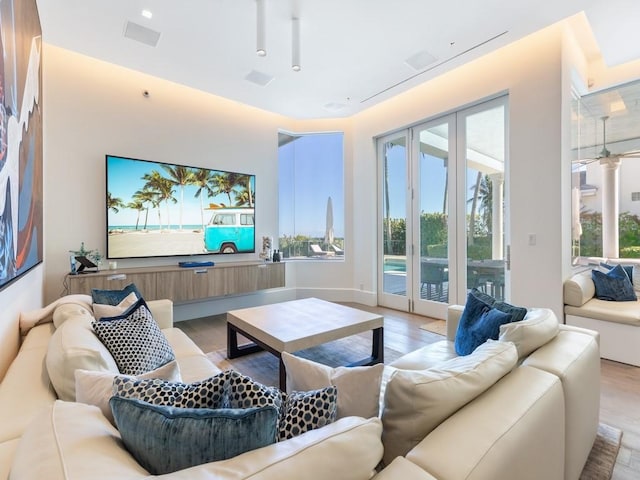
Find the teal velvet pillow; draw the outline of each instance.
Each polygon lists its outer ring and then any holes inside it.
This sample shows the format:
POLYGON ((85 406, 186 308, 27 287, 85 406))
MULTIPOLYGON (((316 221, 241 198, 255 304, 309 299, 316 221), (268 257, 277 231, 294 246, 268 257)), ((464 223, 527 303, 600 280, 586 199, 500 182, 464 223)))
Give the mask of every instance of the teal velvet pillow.
POLYGON ((154 475, 166 474, 201 464, 230 458, 249 451, 275 443, 278 429, 278 410, 272 406, 243 409, 222 409, 182 408, 154 405, 135 399, 129 399, 115 396, 110 399, 110 404, 118 430, 126 447, 142 467, 154 475))
POLYGON ((617 265, 605 273, 596 270, 592 270, 592 277, 595 287, 595 297, 601 300, 612 301, 636 301, 637 297, 634 291, 633 285, 626 272, 621 265, 617 265))
POLYGON ((92 289, 91 295, 93 303, 111 305, 117 305, 131 293, 134 292, 138 299, 142 299, 142 296, 133 282, 120 290, 112 290, 92 289))
POLYGON ((512 322, 511 315, 494 308, 470 292, 459 322, 454 344, 457 355, 468 355, 489 339, 498 340, 500 333, 500 325, 512 322))

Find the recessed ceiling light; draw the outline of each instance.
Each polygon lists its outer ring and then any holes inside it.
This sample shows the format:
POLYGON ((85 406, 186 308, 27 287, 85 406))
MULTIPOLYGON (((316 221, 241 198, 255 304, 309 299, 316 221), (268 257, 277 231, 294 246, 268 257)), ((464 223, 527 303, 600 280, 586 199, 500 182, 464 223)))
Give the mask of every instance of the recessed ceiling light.
POLYGON ((148 19, 151 19, 153 15, 151 11, 146 9, 143 9, 141 13, 142 16, 148 19))

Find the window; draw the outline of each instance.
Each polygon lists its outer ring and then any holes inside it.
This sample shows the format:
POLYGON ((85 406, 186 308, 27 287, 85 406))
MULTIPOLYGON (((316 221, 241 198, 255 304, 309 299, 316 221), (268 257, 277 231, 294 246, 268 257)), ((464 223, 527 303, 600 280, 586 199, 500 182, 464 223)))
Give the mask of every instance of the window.
POLYGON ((344 236, 343 133, 329 133, 295 134, 280 132, 279 137, 279 224, 278 247, 284 259, 297 259, 333 261, 344 258, 344 236))
POLYGON ((640 94, 640 80, 582 96, 574 95, 572 106, 572 250, 574 263, 581 263, 583 257, 640 258, 640 204, 640 162, 637 157, 640 152, 640 138, 637 125, 640 118, 640 106, 629 100, 640 94))

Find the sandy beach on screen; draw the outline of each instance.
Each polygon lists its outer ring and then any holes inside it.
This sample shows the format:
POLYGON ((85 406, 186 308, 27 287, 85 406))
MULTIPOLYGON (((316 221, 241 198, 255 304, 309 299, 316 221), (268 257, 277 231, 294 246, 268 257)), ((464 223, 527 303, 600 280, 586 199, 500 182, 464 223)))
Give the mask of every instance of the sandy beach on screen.
POLYGON ((109 257, 116 258, 141 256, 176 255, 188 255, 206 253, 202 231, 187 230, 183 231, 150 231, 131 231, 119 233, 112 233, 108 234, 109 250, 109 257))

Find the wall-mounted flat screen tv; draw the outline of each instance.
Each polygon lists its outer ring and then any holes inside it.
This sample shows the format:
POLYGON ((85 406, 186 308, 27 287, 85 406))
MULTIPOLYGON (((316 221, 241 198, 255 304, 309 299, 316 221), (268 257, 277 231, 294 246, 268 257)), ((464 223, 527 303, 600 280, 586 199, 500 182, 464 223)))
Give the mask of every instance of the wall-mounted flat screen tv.
POLYGON ((255 253, 254 211, 255 207, 255 175, 137 159, 111 155, 106 155, 106 221, 107 239, 106 256, 113 259, 243 253, 255 253))

